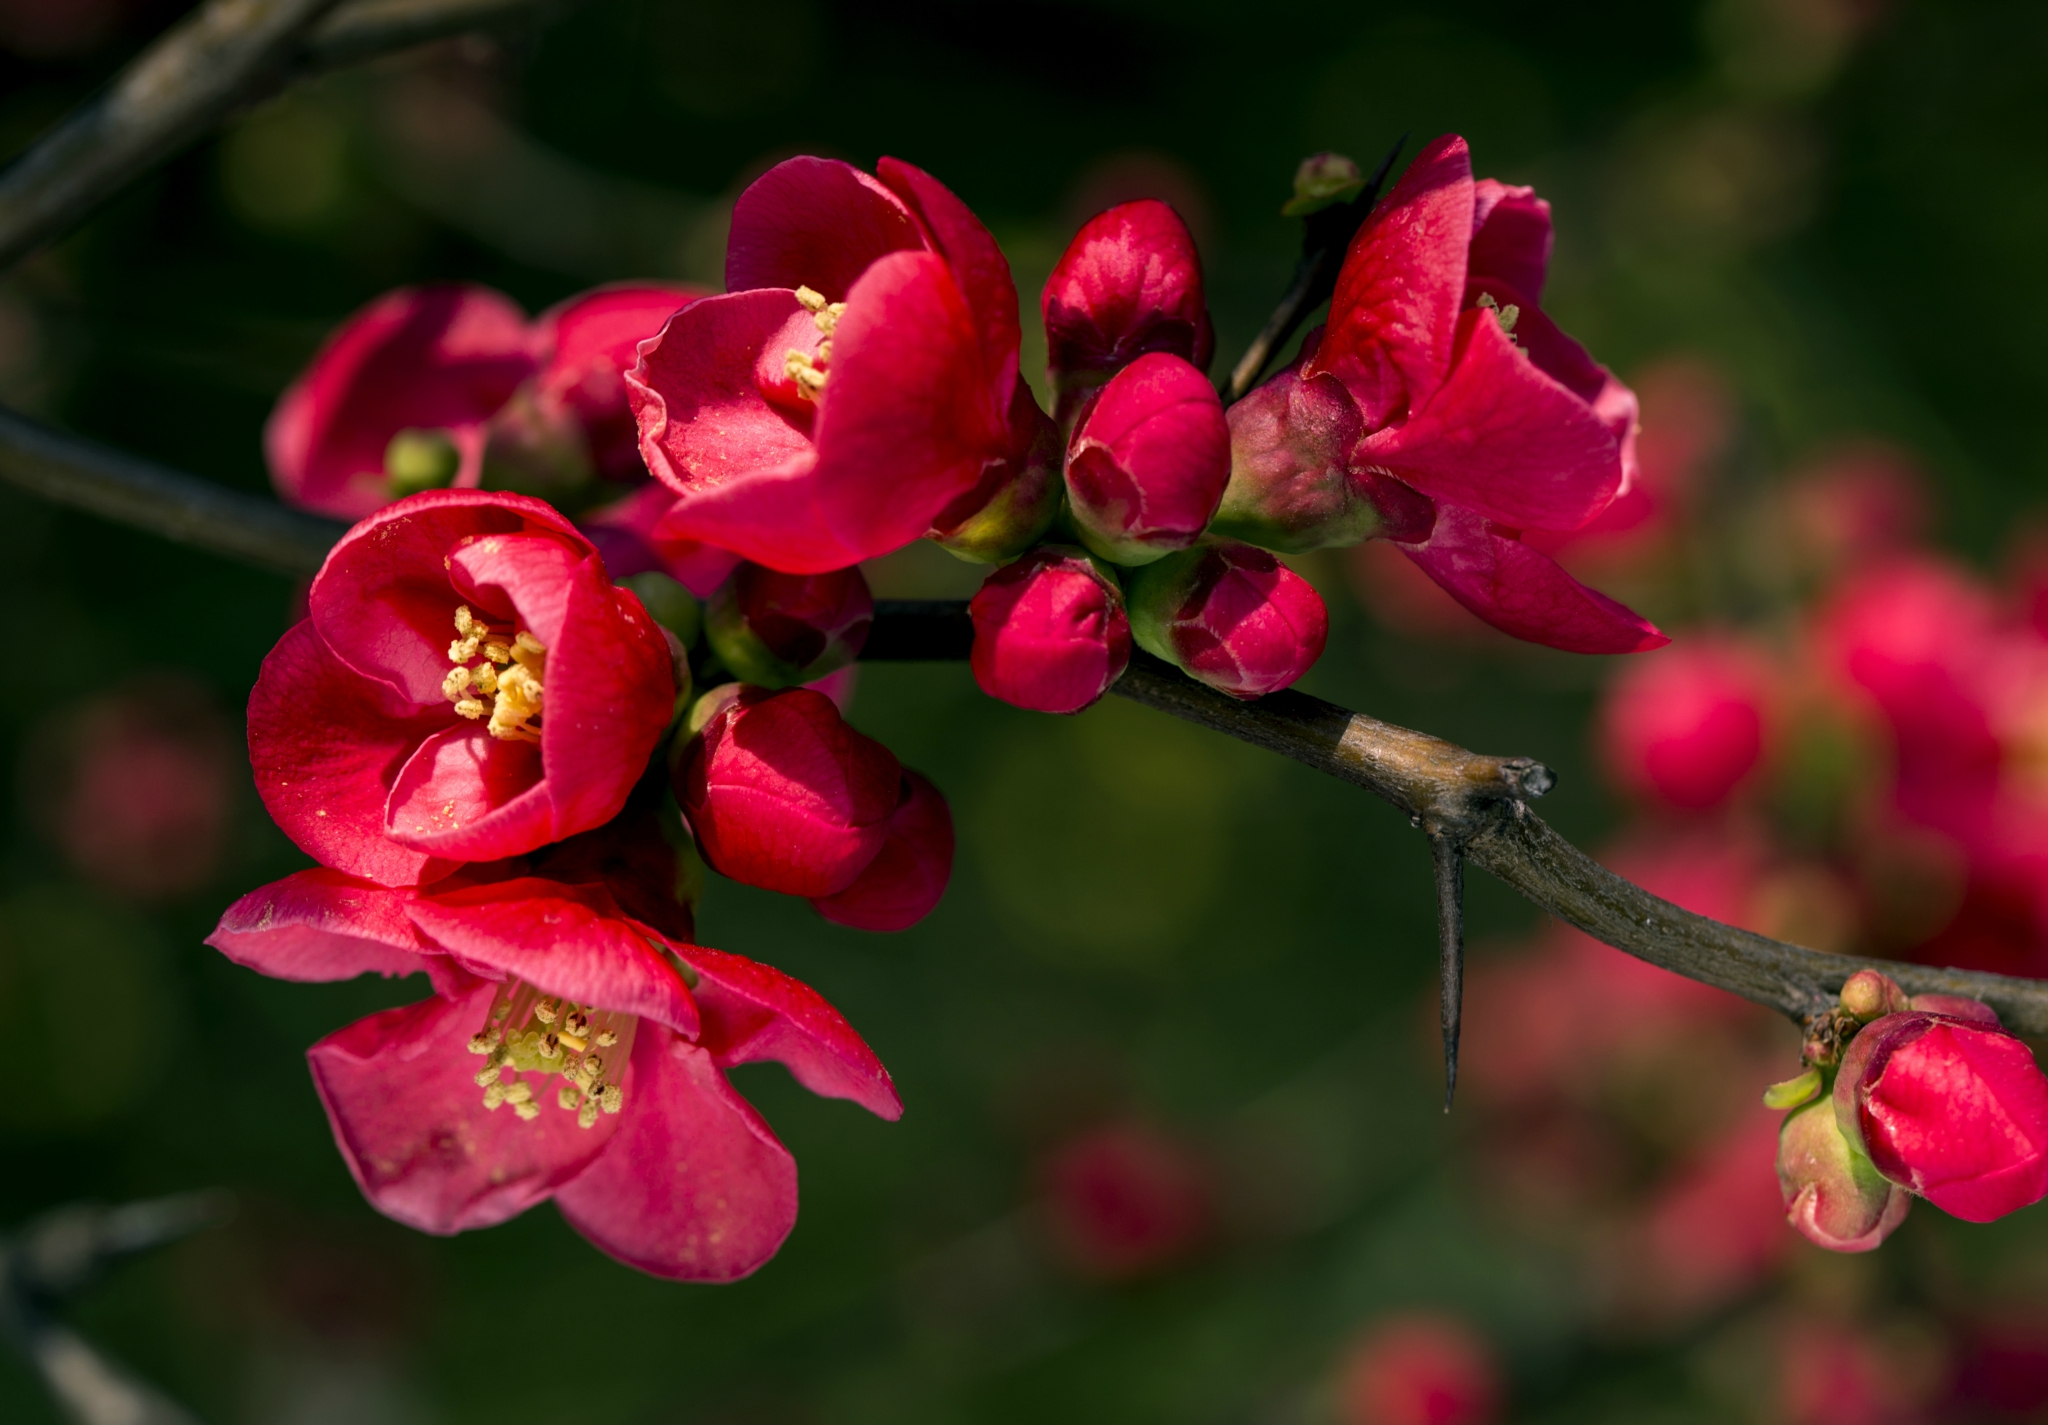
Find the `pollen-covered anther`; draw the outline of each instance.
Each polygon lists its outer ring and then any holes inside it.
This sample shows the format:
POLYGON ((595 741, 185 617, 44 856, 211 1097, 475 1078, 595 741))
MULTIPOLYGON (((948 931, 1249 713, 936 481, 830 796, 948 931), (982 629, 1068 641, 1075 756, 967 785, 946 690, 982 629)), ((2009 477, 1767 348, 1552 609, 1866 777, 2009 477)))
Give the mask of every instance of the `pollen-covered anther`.
POLYGON ((812 315, 814 324, 822 335, 829 338, 836 329, 836 324, 846 310, 846 302, 828 302, 822 294, 805 286, 799 286, 795 291, 796 298, 812 315))
POLYGON ((496 738, 539 743, 546 648, 528 632, 520 631, 508 638, 474 616, 466 605, 457 608, 454 622, 459 637, 449 645, 449 659, 456 665, 445 678, 441 689, 460 716, 474 721, 489 717, 488 730, 496 738))
POLYGON ((1477 306, 1494 312, 1501 330, 1512 342, 1514 332, 1520 313, 1519 305, 1513 304, 1500 305, 1490 294, 1482 293, 1477 299, 1477 306))
POLYGON ((536 1118, 554 1080, 553 1100, 563 1110, 575 1113, 580 1127, 593 1128, 600 1114, 620 1112, 624 1094, 611 1065, 622 1067, 638 1022, 635 1017, 603 1011, 547 995, 515 979, 500 986, 483 1029, 468 1042, 472 1052, 488 1055, 485 1069, 476 1076, 488 1110, 510 1103, 522 1121, 536 1118), (617 1054, 588 1053, 592 1041, 607 1047, 624 1046, 617 1054), (540 1074, 538 1081, 515 1076, 540 1074), (504 1083, 507 1070, 515 1077, 504 1083))
MULTIPOLYGON (((823 394, 829 374, 815 364, 811 355, 793 348, 786 351, 784 367, 786 376, 797 385, 799 395, 815 402, 823 394)), ((828 343, 821 346, 819 356, 829 358, 828 343)))

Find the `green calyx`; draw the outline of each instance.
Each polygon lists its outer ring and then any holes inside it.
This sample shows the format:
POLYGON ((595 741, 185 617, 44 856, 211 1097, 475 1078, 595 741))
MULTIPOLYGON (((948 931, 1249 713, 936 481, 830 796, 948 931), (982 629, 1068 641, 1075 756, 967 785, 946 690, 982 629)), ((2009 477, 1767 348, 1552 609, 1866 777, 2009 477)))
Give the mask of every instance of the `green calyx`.
POLYGON ((461 454, 450 433, 442 428, 407 428, 396 433, 387 444, 384 459, 384 470, 389 489, 395 499, 452 485, 460 468, 461 454))
POLYGON ((1323 209, 1355 198, 1365 187, 1365 176, 1355 161, 1345 155, 1323 152, 1304 159, 1298 168, 1294 180, 1292 196, 1280 211, 1283 217, 1305 217, 1323 209))

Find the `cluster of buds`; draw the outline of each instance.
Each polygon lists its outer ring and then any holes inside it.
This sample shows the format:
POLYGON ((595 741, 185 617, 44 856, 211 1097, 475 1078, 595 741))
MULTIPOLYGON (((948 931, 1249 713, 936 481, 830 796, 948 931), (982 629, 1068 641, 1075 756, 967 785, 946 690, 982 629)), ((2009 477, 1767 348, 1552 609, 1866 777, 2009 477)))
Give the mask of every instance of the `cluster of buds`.
POLYGON ((1805 1046, 1806 1070, 1766 1092, 1766 1105, 1789 1111, 1781 1129, 1778 1172, 1790 1222, 1823 1248, 1853 1252, 1873 1249, 1899 1225, 1916 1195, 1964 1221, 1989 1222, 2048 1196, 2048 1082, 2025 1043, 2002 1028, 1994 1011, 1978 1001, 1940 994, 1909 996, 1890 977, 1866 968, 1847 979, 1836 1006, 1813 1021, 1805 1046))

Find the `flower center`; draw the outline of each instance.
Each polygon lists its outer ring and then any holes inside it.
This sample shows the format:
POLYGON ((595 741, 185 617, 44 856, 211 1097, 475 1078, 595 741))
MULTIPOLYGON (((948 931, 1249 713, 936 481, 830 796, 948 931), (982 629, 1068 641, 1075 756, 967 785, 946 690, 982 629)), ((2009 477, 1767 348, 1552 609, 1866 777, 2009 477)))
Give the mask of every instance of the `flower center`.
POLYGON ((1503 335, 1507 336, 1511 343, 1519 345, 1515 340, 1514 331, 1520 315, 1520 307, 1515 304, 1500 305, 1491 294, 1481 292, 1477 299, 1477 306, 1494 312, 1503 335))
POLYGON ((831 353, 831 337, 846 308, 845 302, 829 303, 822 294, 803 285, 795 290, 796 299, 812 314, 814 323, 824 339, 813 356, 792 348, 785 353, 785 371, 803 397, 815 402, 821 398, 828 376, 827 368, 831 353))
POLYGON ((620 1113, 624 1097, 620 1083, 637 1025, 637 1017, 595 1010, 545 993, 522 981, 510 979, 499 987, 483 1028, 469 1040, 468 1050, 487 1059, 476 1077, 487 1111, 509 1104, 520 1119, 529 1122, 540 1115, 539 1101, 559 1078, 554 1098, 561 1109, 575 1113, 579 1127, 593 1128, 600 1113, 620 1113), (526 1073, 540 1075, 538 1082, 522 1077, 526 1073))
POLYGON ((468 606, 459 606, 453 619, 459 637, 449 645, 448 656, 455 666, 444 681, 443 690, 459 715, 475 721, 489 715, 488 732, 498 739, 540 743, 546 648, 524 630, 509 637, 475 618, 468 606))

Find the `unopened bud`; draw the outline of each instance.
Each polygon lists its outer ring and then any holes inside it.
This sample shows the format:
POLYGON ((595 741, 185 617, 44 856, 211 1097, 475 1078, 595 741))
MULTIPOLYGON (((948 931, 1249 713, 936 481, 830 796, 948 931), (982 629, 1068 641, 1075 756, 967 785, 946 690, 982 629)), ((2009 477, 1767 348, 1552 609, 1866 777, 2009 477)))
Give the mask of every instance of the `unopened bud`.
POLYGON ((1830 1102, 1820 1098, 1793 1111, 1781 1126, 1777 1170, 1790 1225, 1816 1244, 1833 1251, 1860 1252, 1874 1249, 1900 1224, 1910 1207, 1911 1195, 1879 1174, 1872 1162, 1841 1133, 1830 1102))
POLYGON ((789 574, 744 562, 709 601, 705 625, 708 642, 723 664, 743 681, 765 688, 793 687, 809 683, 853 662, 864 645, 873 619, 873 597, 858 567, 812 575, 789 574))
POLYGON ((1209 685, 1240 699, 1252 699, 1291 685, 1319 658, 1327 639, 1328 613, 1313 586, 1266 551, 1242 544, 1216 543, 1169 556, 1131 575, 1127 598, 1133 636, 1140 646, 1209 685))
POLYGON ((925 777, 905 768, 899 804, 887 821, 882 849, 848 887, 832 896, 816 898, 811 903, 826 920, 857 929, 881 932, 901 931, 917 923, 939 903, 949 879, 955 848, 954 828, 947 803, 937 788, 925 777))
POLYGON ((1216 511, 1230 474, 1229 432, 1216 391, 1194 367, 1174 356, 1144 355, 1116 375, 1089 406, 1068 447, 1066 481, 1072 520, 1083 544, 1102 557, 1126 566, 1139 566, 1196 543, 1216 511))
POLYGON ((886 747, 849 727, 828 697, 804 687, 773 692, 747 687, 723 700, 688 744, 673 789, 707 864, 733 880, 786 894, 826 898, 847 889, 875 858, 886 839, 886 825, 901 801, 902 768, 886 747))
POLYGON ((1280 211, 1284 217, 1304 217, 1340 202, 1348 202, 1359 194, 1365 186, 1365 176, 1357 163, 1347 156, 1331 152, 1322 152, 1304 159, 1298 167, 1294 179, 1292 196, 1280 211))
POLYGON ((1348 458, 1364 427, 1355 403, 1333 376, 1301 377, 1298 366, 1281 372, 1229 408, 1231 475, 1210 530, 1215 534, 1287 553, 1355 544, 1382 531, 1384 521, 1362 482, 1352 480, 1347 470, 1348 458))
POLYGON ((1840 992, 1840 1006, 1857 1019, 1867 1023, 1888 1014, 1903 1011, 1908 1007, 1908 996, 1897 983, 1876 970, 1863 969, 1850 976, 1840 992))
POLYGON ((1842 1134, 1867 1155, 1880 1174, 1955 1216, 1978 1223, 1993 1220, 2048 1196, 2048 1083, 2025 1042, 1980 1019, 1913 1010, 1880 1017, 1858 1033, 1841 1060, 1831 1105, 1842 1134))
POLYGON ((1011 410, 1012 454, 990 464, 974 488, 940 513, 928 537, 964 561, 1002 564, 1035 545, 1046 533, 1058 514, 1064 491, 1061 477, 1062 447, 1058 426, 1040 410, 1028 387, 1020 379, 1011 410))
POLYGON ((386 447, 384 467, 391 496, 399 498, 431 489, 445 488, 453 483, 461 464, 460 450, 447 430, 408 428, 393 435, 386 447))
POLYGON ((1089 393, 1138 357, 1153 352, 1174 355, 1204 370, 1213 352, 1213 335, 1203 297, 1201 265, 1191 234, 1178 215, 1164 202, 1148 199, 1120 204, 1089 220, 1072 241, 1043 288, 1042 309, 1047 336, 1049 373, 1057 395, 1056 416, 1064 427, 1089 393))
POLYGON ((1941 1015, 1995 1028, 2001 1027, 2001 1022, 1995 1010, 1981 1001, 1959 996, 1931 993, 1913 996, 1908 1007, 1912 1010, 1941 1015))
POLYGON ((1031 710, 1054 713, 1075 713, 1095 702, 1124 671, 1130 655, 1131 631, 1121 591, 1112 570, 1073 546, 1046 545, 991 575, 968 606, 975 630, 970 662, 979 687, 991 696, 1031 710))
POLYGON ((573 409, 558 398, 542 393, 530 384, 521 387, 491 419, 487 427, 482 480, 483 487, 534 495, 573 509, 594 492, 596 470, 584 430, 573 409))

